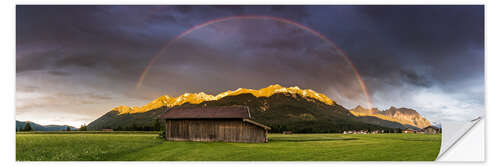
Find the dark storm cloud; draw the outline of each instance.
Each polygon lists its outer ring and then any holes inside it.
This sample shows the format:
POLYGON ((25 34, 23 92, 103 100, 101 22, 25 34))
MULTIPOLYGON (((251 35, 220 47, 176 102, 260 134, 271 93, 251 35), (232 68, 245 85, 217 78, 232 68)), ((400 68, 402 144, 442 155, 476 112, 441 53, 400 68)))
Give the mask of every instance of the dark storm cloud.
POLYGON ((26 71, 37 70, 48 68, 48 64, 52 63, 54 55, 58 55, 58 51, 52 50, 27 53, 21 53, 23 52, 19 50, 17 51, 16 60, 16 71, 17 73, 26 71))
POLYGON ((65 76, 72 75, 70 73, 62 71, 50 71, 47 73, 54 75, 65 76))
POLYGON ((94 55, 90 54, 88 55, 76 56, 72 56, 64 57, 60 59, 55 62, 55 66, 61 67, 64 66, 69 66, 73 65, 91 68, 96 66, 99 60, 97 55, 94 55))
POLYGON ((455 49, 459 46, 466 47, 473 45, 482 49, 484 42, 484 28, 480 25, 484 25, 484 19, 483 6, 402 6, 398 7, 384 6, 366 6, 359 9, 378 26, 374 27, 383 31, 387 34, 394 34, 385 36, 391 38, 393 42, 398 43, 408 49, 423 50, 431 49, 434 50, 444 50, 455 49), (399 24, 391 24, 396 22, 399 24))
MULTIPOLYGON (((406 85, 412 85, 424 88, 431 86, 436 86, 449 90, 458 83, 484 75, 484 6, 341 6, 339 7, 320 7, 311 15, 310 26, 317 29, 338 44, 345 52, 360 72, 367 85, 370 94, 380 94, 380 90, 398 90, 406 85), (330 18, 321 17, 328 13, 330 18), (329 8, 331 12, 326 12, 329 8)), ((460 91, 459 88, 452 91, 460 91)))
POLYGON ((93 107, 92 115, 99 115, 117 105, 142 104, 164 94, 175 96, 185 92, 197 92, 202 91, 213 94, 240 87, 259 88, 272 84, 310 88, 326 94, 347 107, 353 107, 358 104, 367 104, 354 71, 338 51, 311 33, 292 25, 268 20, 234 20, 203 27, 188 34, 171 45, 167 52, 161 53, 144 80, 144 86, 139 90, 135 90, 135 85, 150 60, 164 48, 166 43, 188 29, 216 18, 246 15, 256 15, 280 17, 294 21, 316 30, 337 44, 346 54, 358 70, 367 87, 376 107, 382 108, 391 105, 417 108, 430 118, 449 116, 440 110, 466 117, 453 111, 481 110, 484 104, 484 6, 242 6, 226 5, 222 6, 16 6, 16 65, 18 92, 22 92, 17 101, 26 101, 18 110, 26 106, 48 107, 45 110, 60 110, 49 106, 68 96, 54 93, 67 93, 71 96, 79 96, 83 98, 82 104, 89 108, 75 108, 75 113, 83 114, 93 107), (28 103, 39 96, 48 98, 41 103, 28 103), (458 102, 465 102, 467 107, 451 107, 447 105, 462 105, 458 102), (430 105, 434 101, 442 101, 442 104, 430 105))
POLYGON ((402 71, 401 74, 404 80, 405 81, 411 84, 418 86, 426 87, 430 87, 432 83, 423 75, 417 74, 416 71, 402 71))
POLYGON ((17 6, 17 30, 16 39, 18 52, 29 52, 28 54, 17 54, 17 72, 32 70, 55 69, 73 65, 103 70, 104 66, 99 67, 98 64, 104 64, 120 71, 130 72, 134 74, 130 79, 137 78, 141 71, 154 54, 159 51, 168 40, 190 27, 215 18, 235 15, 252 14, 256 11, 270 12, 275 11, 280 15, 286 15, 291 14, 304 17, 304 7, 267 7, 251 6, 247 7, 231 6, 17 6), (29 51, 43 45, 45 49, 33 53, 29 51))
MULTIPOLYGON (((360 69, 369 75, 373 75, 380 78, 377 74, 384 74, 376 70, 370 73, 364 70, 375 68, 365 66, 381 66, 389 71, 401 70, 406 66, 426 65, 434 68, 432 73, 436 80, 444 76, 445 80, 450 80, 463 77, 463 72, 468 73, 482 72, 482 68, 484 63, 484 57, 483 53, 471 53, 471 50, 484 50, 484 8, 481 6, 400 6, 396 7, 392 6, 363 6, 358 9, 366 19, 371 23, 370 27, 377 33, 372 34, 377 40, 369 38, 366 39, 367 46, 372 45, 371 49, 353 51, 353 55, 359 63, 360 69), (473 66, 475 70, 456 68, 459 66, 473 66), (453 69, 456 73, 450 73, 449 69, 453 69)), ((344 48, 348 50, 350 45, 357 45, 355 44, 348 44, 344 48)))
POLYGON ((40 87, 34 86, 26 86, 22 87, 16 87, 16 91, 31 92, 29 93, 34 92, 40 89, 40 87))

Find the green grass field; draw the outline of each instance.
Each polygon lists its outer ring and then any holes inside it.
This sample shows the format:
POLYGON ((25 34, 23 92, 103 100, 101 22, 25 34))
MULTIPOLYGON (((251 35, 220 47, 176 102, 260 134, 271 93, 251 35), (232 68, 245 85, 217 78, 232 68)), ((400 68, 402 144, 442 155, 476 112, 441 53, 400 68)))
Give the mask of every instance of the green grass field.
POLYGON ((433 161, 440 151, 441 135, 407 134, 355 134, 351 135, 335 134, 295 134, 291 135, 269 134, 269 143, 247 143, 199 142, 175 142, 159 139, 157 134, 145 133, 90 133, 16 133, 16 160, 21 161, 110 161, 116 160, 123 161, 433 161))

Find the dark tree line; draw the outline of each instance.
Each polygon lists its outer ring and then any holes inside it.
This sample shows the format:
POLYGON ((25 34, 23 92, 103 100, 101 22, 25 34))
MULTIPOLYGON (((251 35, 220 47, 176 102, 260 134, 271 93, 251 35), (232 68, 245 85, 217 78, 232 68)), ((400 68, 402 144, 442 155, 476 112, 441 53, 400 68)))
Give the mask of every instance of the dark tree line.
POLYGON ((164 125, 163 127, 159 119, 155 119, 152 125, 146 125, 140 126, 135 123, 133 123, 131 124, 133 125, 124 127, 120 126, 114 128, 108 127, 103 128, 105 129, 113 129, 113 131, 159 131, 164 130, 164 125))
POLYGON ((400 133, 402 129, 397 129, 379 126, 375 126, 363 124, 348 124, 350 123, 342 124, 336 124, 318 123, 296 122, 273 122, 272 124, 268 124, 271 128, 270 133, 281 133, 284 131, 291 131, 294 133, 343 133, 344 131, 361 130, 366 130, 367 132, 378 131, 382 130, 386 133, 400 133))
POLYGON ((33 131, 33 128, 32 128, 30 123, 28 122, 27 122, 24 127, 19 129, 19 131, 33 131))
POLYGON ((80 126, 79 131, 87 131, 87 126, 88 125, 84 124, 80 126))

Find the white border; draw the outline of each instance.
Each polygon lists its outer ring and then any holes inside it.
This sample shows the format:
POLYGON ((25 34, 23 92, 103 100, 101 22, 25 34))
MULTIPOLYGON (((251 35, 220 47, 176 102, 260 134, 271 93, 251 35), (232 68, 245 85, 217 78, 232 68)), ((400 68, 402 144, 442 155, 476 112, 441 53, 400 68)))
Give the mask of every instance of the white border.
MULTIPOLYGON (((496 129, 500 121, 498 104, 500 100, 500 82, 499 78, 500 74, 499 34, 500 28, 498 20, 499 10, 498 1, 483 1, 465 0, 445 1, 421 0, 417 2, 413 1, 389 0, 382 1, 358 0, 349 1, 345 0, 340 1, 324 0, 309 0, 305 1, 293 0, 259 0, 250 2, 246 0, 219 0, 215 2, 208 0, 194 0, 172 1, 150 0, 143 1, 127 0, 79 0, 70 2, 67 0, 50 0, 42 2, 45 4, 484 4, 486 3, 486 76, 486 104, 487 104, 485 125, 490 129, 482 128, 474 128, 469 134, 474 134, 469 144, 469 136, 467 135, 451 150, 452 154, 446 155, 447 160, 457 161, 479 153, 471 151, 470 145, 479 142, 483 142, 487 147, 486 152, 482 152, 486 159, 486 163, 438 163, 439 165, 448 166, 479 165, 494 166, 498 166, 499 162, 498 158, 494 158, 499 155, 492 152, 499 150, 498 138, 500 133, 496 129), (485 136, 485 129, 490 131, 488 134, 489 139, 481 138, 474 138, 474 136, 485 136), (467 150, 465 151, 453 151, 455 150, 467 150)), ((95 163, 91 162, 72 163, 74 162, 58 162, 42 163, 38 162, 30 163, 15 163, 15 134, 13 134, 15 113, 15 79, 15 4, 43 4, 37 0, 19 0, 17 1, 2 1, 2 5, 0 5, 1 17, 4 24, 0 26, 2 39, 0 47, 3 54, 0 56, 1 68, 0 72, 3 79, 0 88, 2 93, 1 102, 3 111, 1 119, 2 126, 0 127, 4 135, 2 135, 2 151, 0 156, 4 166, 71 166, 75 167, 80 166, 107 166, 111 165, 116 166, 171 166, 247 166, 307 166, 311 165, 318 166, 368 166, 372 167, 377 166, 399 166, 403 165, 408 166, 435 166, 437 163, 421 162, 325 162, 279 162, 275 163, 263 162, 216 162, 212 163, 200 162, 102 162, 95 163)))

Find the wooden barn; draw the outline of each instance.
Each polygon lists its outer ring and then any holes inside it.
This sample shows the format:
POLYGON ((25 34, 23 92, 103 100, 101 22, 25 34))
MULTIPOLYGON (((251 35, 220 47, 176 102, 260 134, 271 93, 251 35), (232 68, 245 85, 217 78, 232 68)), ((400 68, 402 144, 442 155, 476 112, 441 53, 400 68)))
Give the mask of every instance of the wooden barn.
POLYGON ((244 142, 267 142, 267 134, 270 128, 266 126, 251 120, 251 116, 247 106, 216 106, 212 107, 172 108, 159 117, 166 120, 166 132, 165 136, 166 140, 179 141, 205 141, 244 142))
POLYGON ((440 133, 440 129, 434 126, 428 126, 422 129, 423 133, 428 134, 438 134, 440 133))

